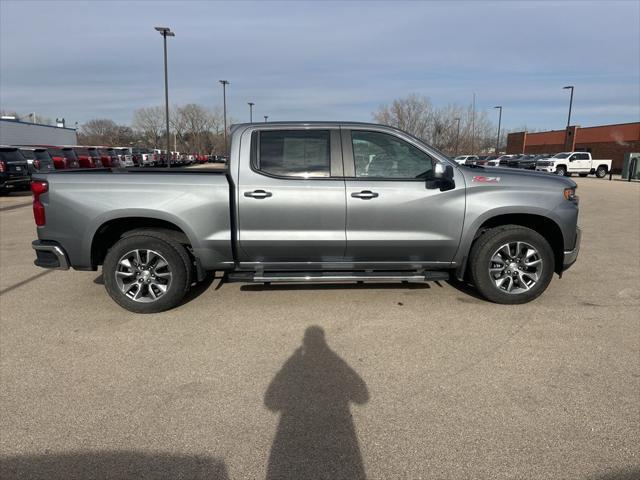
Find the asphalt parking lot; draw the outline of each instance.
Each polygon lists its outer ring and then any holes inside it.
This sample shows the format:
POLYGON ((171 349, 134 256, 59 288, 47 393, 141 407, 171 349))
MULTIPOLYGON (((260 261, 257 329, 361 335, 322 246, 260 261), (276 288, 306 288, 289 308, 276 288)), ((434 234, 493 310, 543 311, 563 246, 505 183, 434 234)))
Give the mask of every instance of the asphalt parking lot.
POLYGON ((578 177, 583 243, 578 263, 532 304, 498 307, 447 283, 424 285, 257 286, 214 282, 176 310, 149 316, 134 315, 120 308, 106 296, 99 272, 47 271, 34 267, 30 242, 36 236, 28 196, 0 197, 0 398, 2 478, 333 479, 450 479, 473 478, 518 479, 640 479, 640 184, 578 177))

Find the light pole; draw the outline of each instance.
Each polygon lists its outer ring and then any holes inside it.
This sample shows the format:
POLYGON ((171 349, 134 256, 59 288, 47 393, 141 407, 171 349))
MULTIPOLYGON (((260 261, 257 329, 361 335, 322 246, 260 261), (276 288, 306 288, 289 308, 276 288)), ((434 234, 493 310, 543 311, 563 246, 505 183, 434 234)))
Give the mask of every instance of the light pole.
POLYGON ((252 102, 248 102, 249 107, 250 119, 250 123, 252 123, 252 114, 253 106, 256 104, 252 102))
POLYGON ((268 120, 268 116, 266 114, 264 117, 264 121, 266 124, 268 120))
POLYGON ((167 37, 174 37, 175 33, 171 31, 169 27, 154 27, 163 36, 164 50, 164 67, 165 89, 165 109, 166 131, 166 135, 167 167, 170 167, 170 141, 169 118, 168 82, 167 53, 167 37))
POLYGON ((496 145, 495 154, 499 156, 499 152, 500 134, 501 124, 502 106, 495 106, 494 108, 499 110, 499 121, 497 135, 496 145))
POLYGON ((455 156, 459 155, 458 154, 459 139, 460 131, 460 117, 455 118, 455 119, 457 122, 457 130, 455 146, 455 156))
POLYGON ((226 87, 229 83, 231 83, 226 80, 219 80, 223 87, 223 106, 224 128, 224 142, 225 154, 226 156, 227 148, 227 124, 226 101, 226 87))
POLYGON ((571 119, 572 105, 574 89, 574 86, 570 85, 572 86, 566 86, 562 88, 565 89, 569 89, 571 90, 570 101, 568 116, 567 124, 567 128, 569 128, 571 119))

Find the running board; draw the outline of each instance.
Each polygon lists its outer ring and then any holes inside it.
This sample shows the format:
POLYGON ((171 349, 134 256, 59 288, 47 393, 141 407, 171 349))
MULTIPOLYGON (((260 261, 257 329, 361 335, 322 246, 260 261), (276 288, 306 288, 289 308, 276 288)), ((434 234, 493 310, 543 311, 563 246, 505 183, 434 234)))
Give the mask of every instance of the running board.
POLYGON ((387 272, 382 271, 378 272, 265 272, 257 274, 249 272, 238 272, 228 274, 228 280, 232 282, 235 281, 261 283, 328 283, 351 282, 414 282, 437 281, 445 281, 449 279, 449 273, 445 271, 403 272, 387 272))

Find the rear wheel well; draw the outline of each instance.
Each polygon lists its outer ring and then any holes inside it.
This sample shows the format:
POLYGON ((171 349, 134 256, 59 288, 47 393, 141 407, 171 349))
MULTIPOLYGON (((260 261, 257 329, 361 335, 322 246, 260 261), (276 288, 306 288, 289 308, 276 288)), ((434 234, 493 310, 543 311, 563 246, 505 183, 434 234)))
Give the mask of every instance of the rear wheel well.
POLYGON ((490 218, 481 225, 476 232, 472 244, 484 233, 493 228, 506 225, 517 225, 529 228, 535 231, 544 237, 549 243, 554 253, 555 267, 556 273, 561 274, 564 257, 564 240, 562 232, 559 226, 552 220, 546 217, 532 214, 506 214, 490 218))
POLYGON ((91 248, 91 261, 94 268, 102 264, 109 249, 121 238, 132 234, 138 231, 152 230, 161 232, 171 236, 175 241, 188 247, 190 246, 190 242, 186 234, 179 227, 172 223, 167 221, 157 219, 141 217, 128 217, 111 220, 100 226, 94 235, 91 248))

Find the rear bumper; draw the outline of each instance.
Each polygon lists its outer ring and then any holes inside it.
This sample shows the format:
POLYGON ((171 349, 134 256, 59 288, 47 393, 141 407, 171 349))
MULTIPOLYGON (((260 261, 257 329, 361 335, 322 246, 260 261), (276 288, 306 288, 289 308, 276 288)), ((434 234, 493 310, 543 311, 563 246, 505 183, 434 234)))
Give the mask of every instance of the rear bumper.
POLYGON ((35 265, 44 268, 67 270, 69 269, 69 262, 65 251, 58 243, 53 241, 36 240, 32 242, 32 247, 36 252, 37 259, 33 261, 35 265))
POLYGON ((580 247, 582 233, 580 228, 576 226, 576 236, 574 248, 571 250, 565 250, 564 253, 563 267, 562 270, 565 271, 575 263, 577 259, 580 247))
POLYGON ((28 176, 20 176, 18 177, 5 177, 0 180, 0 187, 7 189, 12 189, 24 187, 30 187, 31 178, 28 176))

